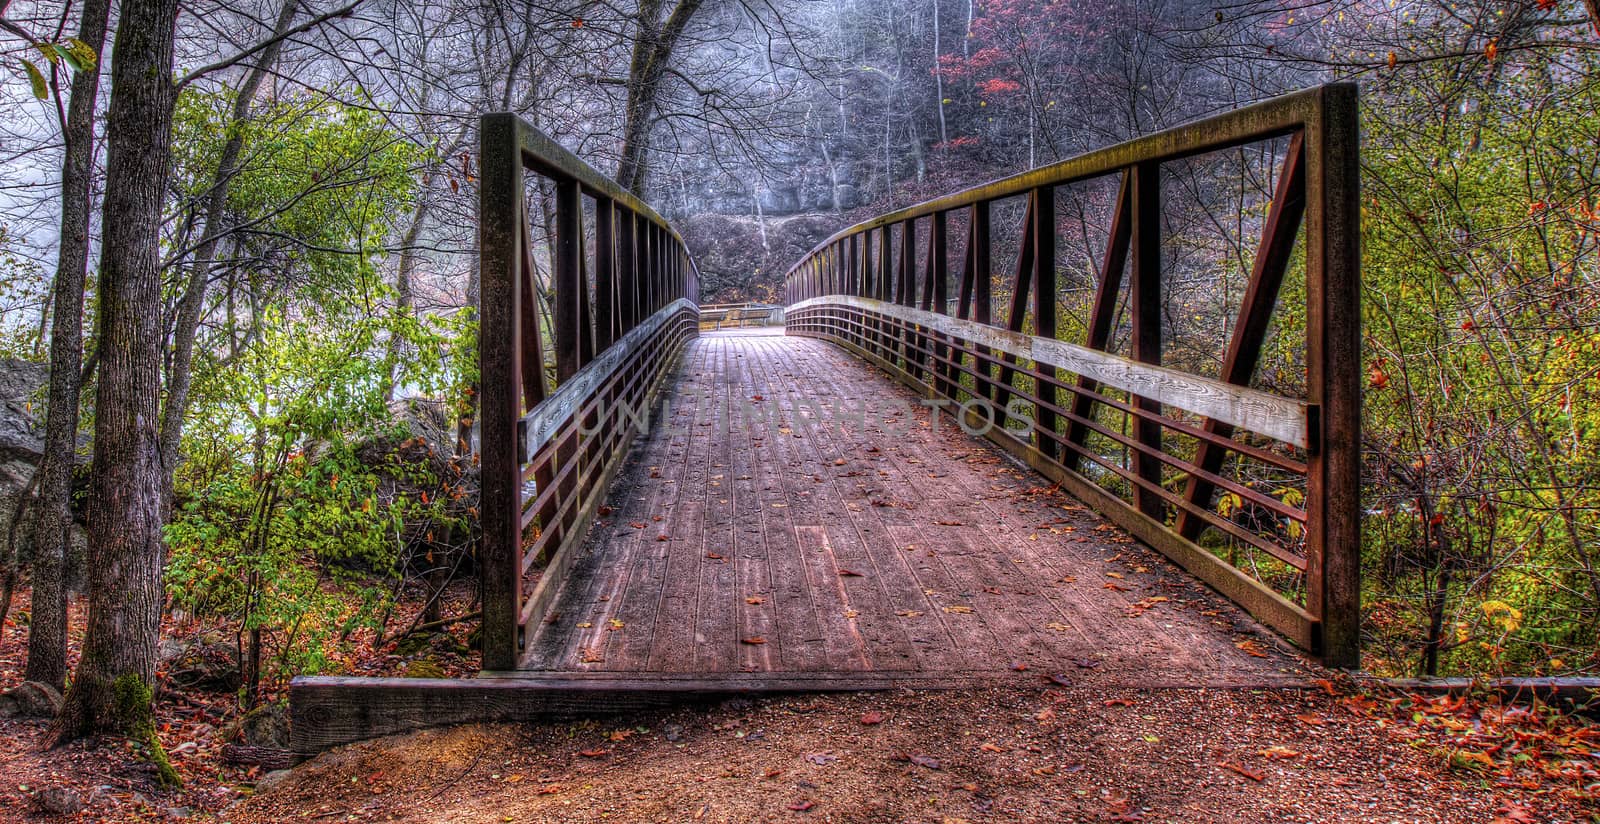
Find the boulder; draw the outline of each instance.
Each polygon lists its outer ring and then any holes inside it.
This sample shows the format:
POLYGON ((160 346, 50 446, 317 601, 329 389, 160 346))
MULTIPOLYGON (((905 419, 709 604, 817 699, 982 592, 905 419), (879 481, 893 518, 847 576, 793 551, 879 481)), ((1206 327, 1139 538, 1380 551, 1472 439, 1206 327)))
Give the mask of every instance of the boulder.
POLYGON ((167 684, 173 689, 217 693, 229 693, 237 691, 243 682, 235 645, 197 636, 189 641, 175 644, 164 642, 161 653, 167 675, 167 684))
POLYGON ((59 714, 63 701, 62 695, 52 686, 39 682, 28 681, 21 684, 5 693, 0 695, 0 717, 43 718, 52 718, 59 714))

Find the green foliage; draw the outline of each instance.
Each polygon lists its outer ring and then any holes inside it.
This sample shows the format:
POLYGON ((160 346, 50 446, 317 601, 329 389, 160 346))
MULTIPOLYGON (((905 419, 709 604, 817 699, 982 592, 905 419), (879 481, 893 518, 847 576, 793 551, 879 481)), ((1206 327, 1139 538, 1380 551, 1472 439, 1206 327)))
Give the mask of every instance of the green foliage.
POLYGON ((1382 671, 1563 672, 1595 665, 1600 614, 1600 527, 1591 514, 1600 503, 1600 450, 1592 436, 1600 422, 1600 310, 1592 297, 1597 229, 1593 147, 1600 141, 1600 78, 1590 55, 1587 70, 1571 76, 1532 65, 1500 72, 1481 88, 1463 87, 1447 65, 1388 82, 1367 113, 1364 253, 1369 507, 1366 554, 1371 667, 1382 671))
POLYGON ((11 357, 35 360, 43 357, 39 318, 47 300, 49 285, 45 272, 36 262, 23 256, 15 239, 5 225, 0 224, 0 357, 11 357))
POLYGON ((442 500, 410 496, 405 489, 440 485, 429 464, 406 460, 388 446, 406 437, 389 406, 394 386, 433 396, 456 397, 464 381, 475 380, 475 365, 462 368, 464 339, 476 330, 467 318, 436 318, 391 310, 392 294, 377 271, 396 216, 408 213, 420 154, 389 132, 375 115, 313 98, 275 100, 245 126, 230 126, 232 101, 225 96, 188 93, 180 104, 176 138, 176 185, 197 202, 205 198, 230 128, 244 129, 242 164, 229 192, 229 220, 247 229, 233 239, 240 264, 212 310, 216 329, 198 350, 174 514, 165 534, 171 548, 168 578, 171 603, 190 614, 229 617, 241 633, 258 631, 264 637, 264 677, 326 669, 354 630, 377 627, 405 564, 406 526, 419 520, 448 523, 442 500))

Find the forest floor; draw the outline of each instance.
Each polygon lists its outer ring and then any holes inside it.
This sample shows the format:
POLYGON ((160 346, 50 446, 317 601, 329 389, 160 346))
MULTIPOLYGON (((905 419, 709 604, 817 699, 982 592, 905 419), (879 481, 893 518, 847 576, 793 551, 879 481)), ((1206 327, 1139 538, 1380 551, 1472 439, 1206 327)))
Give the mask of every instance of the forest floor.
MULTIPOLYGON (((234 695, 167 689, 156 706, 161 737, 185 783, 178 791, 156 787, 153 770, 126 742, 106 738, 44 751, 47 721, 0 719, 0 821, 396 821, 419 822, 662 821, 1010 822, 1081 821, 1600 822, 1600 726, 1580 718, 1483 701, 1367 693, 1327 680, 1308 690, 1124 689, 1106 692, 1049 683, 1037 687, 938 692, 890 692, 743 700, 579 722, 472 726, 426 731, 338 748, 287 772, 223 763, 224 749, 240 725, 234 695), (42 802, 73 794, 82 807, 69 816, 45 812, 42 802)), ((23 634, 8 620, 0 644, 0 689, 20 682, 23 634)), ((392 675, 407 663, 388 646, 342 664, 342 671, 392 675)), ((451 674, 466 662, 429 652, 451 674)), ((11 615, 27 615, 26 592, 11 615)), ((198 630, 168 626, 169 637, 198 630)))

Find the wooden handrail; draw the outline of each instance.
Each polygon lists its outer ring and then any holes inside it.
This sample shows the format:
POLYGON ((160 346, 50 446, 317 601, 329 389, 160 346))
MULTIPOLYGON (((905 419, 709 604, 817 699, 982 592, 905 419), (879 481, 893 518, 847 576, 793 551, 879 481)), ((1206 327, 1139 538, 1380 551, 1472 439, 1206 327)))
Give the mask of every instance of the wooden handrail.
POLYGON ((480 458, 482 535, 478 558, 483 604, 482 632, 483 668, 490 671, 515 669, 521 663, 532 624, 541 620, 632 440, 637 413, 647 409, 697 326, 698 272, 680 235, 654 210, 515 115, 486 114, 480 122, 480 458), (554 225, 549 290, 540 288, 524 188, 527 171, 554 183, 554 225), (553 329, 541 329, 539 305, 548 290, 553 329), (591 243, 583 223, 586 210, 595 216, 591 243), (537 586, 525 580, 530 570, 540 573, 537 586))
POLYGON ((851 349, 935 400, 959 404, 963 422, 982 410, 995 424, 983 433, 1333 666, 1358 666, 1360 618, 1360 402, 1358 140, 1356 88, 1330 83, 1180 126, 872 218, 832 235, 797 262, 785 278, 787 332, 825 338, 851 349), (1288 144, 1248 285, 1218 378, 1207 378, 1162 366, 1161 169, 1167 162, 1281 138, 1288 144), (1121 180, 1084 341, 1058 340, 1055 202, 1057 187, 1112 175, 1121 180), (1306 396, 1293 399, 1249 388, 1295 246, 1303 235, 1306 396), (991 204, 1011 197, 1027 197, 1008 311, 1002 320, 991 317, 991 204), (1203 546, 1209 532, 1280 561, 1299 581, 1287 595, 1203 546), (968 235, 959 284, 952 298, 949 280, 949 215, 965 212, 968 235), (1130 358, 1106 353, 1120 295, 1132 320, 1130 358), (1227 461, 1261 467, 1282 494, 1236 482, 1223 469, 1227 461), (1219 488, 1239 503, 1235 513, 1220 512, 1213 504, 1219 488), (1122 449, 1124 456, 1101 455, 1090 434, 1122 449), (1103 416, 1122 419, 1122 428, 1102 424, 1103 416))

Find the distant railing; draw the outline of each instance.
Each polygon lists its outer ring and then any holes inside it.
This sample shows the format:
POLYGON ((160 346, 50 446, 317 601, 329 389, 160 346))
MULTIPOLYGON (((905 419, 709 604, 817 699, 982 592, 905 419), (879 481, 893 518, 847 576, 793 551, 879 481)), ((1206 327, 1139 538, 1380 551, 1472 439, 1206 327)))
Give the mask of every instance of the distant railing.
POLYGON ((1359 501, 1360 439, 1359 240, 1357 97, 1354 85, 1334 84, 1296 93, 1094 152, 884 215, 844 230, 813 249, 786 275, 787 331, 835 341, 867 358, 974 424, 981 413, 996 425, 980 427, 987 436, 1334 667, 1359 664, 1359 501), (1237 319, 1217 378, 1163 368, 1161 164, 1284 137, 1289 143, 1237 319), (1057 340, 1056 187, 1116 175, 1121 183, 1083 341, 1057 340), (1250 388, 1303 221, 1304 233, 1304 397, 1294 398, 1250 388), (991 319, 991 203, 1026 196, 1027 207, 1006 318, 991 319), (1243 546, 1249 555, 1286 572, 1274 586, 1202 545, 1206 540, 1243 546), (952 309, 947 261, 951 215, 965 216, 966 255, 952 309), (1131 321, 1129 358, 1106 353, 1122 292, 1131 321), (1245 465, 1279 481, 1272 489, 1239 480, 1245 465), (927 255, 919 281, 916 261, 919 238, 927 238, 927 255))
POLYGON ((697 333, 698 273, 679 235, 655 211, 513 114, 488 114, 481 119, 480 248, 481 520, 482 642, 484 670, 517 669, 532 629, 542 621, 639 423, 685 342, 697 333), (540 329, 540 287, 535 269, 523 172, 543 176, 555 185, 550 313, 554 330, 540 329), (592 235, 583 227, 586 204, 594 217, 592 235), (545 369, 553 364, 556 385, 550 387, 545 369))
POLYGON ((730 304, 703 304, 700 308, 700 327, 702 331, 723 329, 783 325, 784 307, 772 304, 746 303, 732 303, 730 304))

